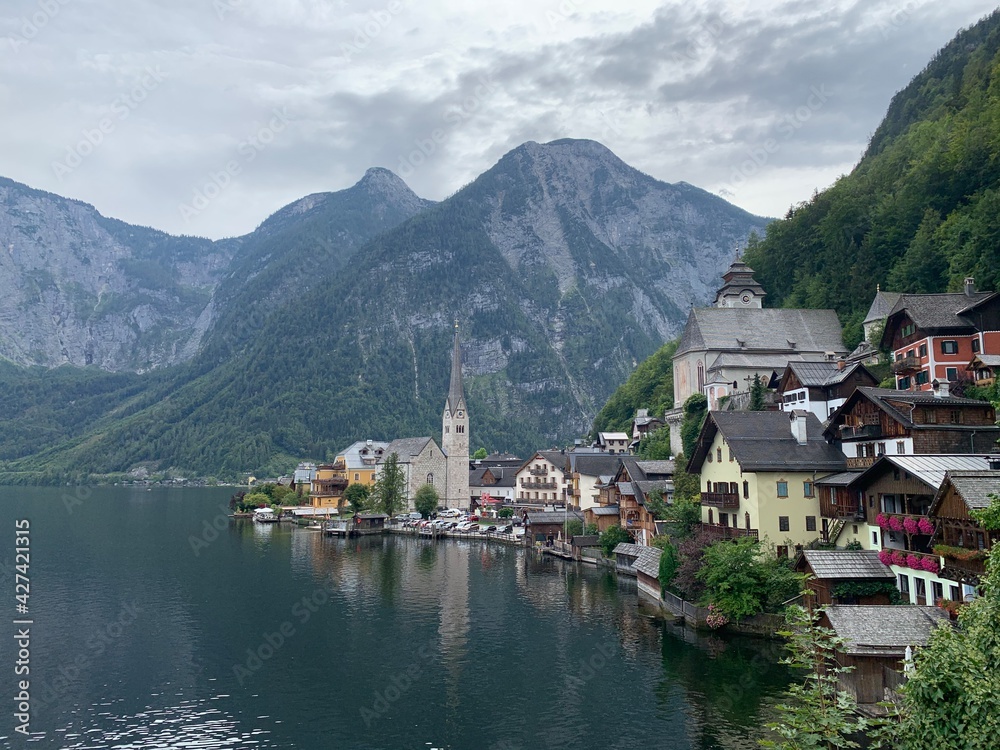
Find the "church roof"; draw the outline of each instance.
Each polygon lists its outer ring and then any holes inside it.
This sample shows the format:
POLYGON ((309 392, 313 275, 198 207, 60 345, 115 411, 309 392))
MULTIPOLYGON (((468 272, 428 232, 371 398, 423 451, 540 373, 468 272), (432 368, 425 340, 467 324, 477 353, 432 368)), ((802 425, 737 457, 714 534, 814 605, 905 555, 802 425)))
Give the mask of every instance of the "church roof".
POLYGON ((456 323, 454 341, 450 385, 447 404, 448 409, 453 412, 465 407, 462 374, 462 363, 459 333, 458 328, 456 323))
POLYGON ((691 311, 675 356, 692 351, 716 351, 779 353, 795 354, 805 352, 824 354, 830 352, 846 354, 839 320, 834 310, 816 310, 753 308, 696 308, 691 311))
POLYGON ((880 321, 886 318, 901 297, 901 293, 885 292, 878 290, 864 321, 865 324, 880 321))
POLYGON ((428 443, 434 443, 432 437, 420 437, 416 438, 406 438, 394 440, 387 446, 379 463, 384 463, 385 458, 395 452, 398 456, 399 463, 408 463, 410 459, 419 455, 424 451, 428 443))

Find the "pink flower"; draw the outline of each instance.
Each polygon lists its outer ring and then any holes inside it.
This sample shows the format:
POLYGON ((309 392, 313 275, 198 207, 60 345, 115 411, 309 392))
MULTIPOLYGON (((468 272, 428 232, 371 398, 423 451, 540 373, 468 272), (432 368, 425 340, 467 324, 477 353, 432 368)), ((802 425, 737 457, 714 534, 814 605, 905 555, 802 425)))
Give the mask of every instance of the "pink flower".
POLYGON ((892 564, 892 553, 887 549, 883 549, 879 551, 878 556, 881 562, 887 566, 892 564))
POLYGON ((876 517, 876 523, 880 528, 885 529, 889 527, 889 522, 887 516, 883 513, 879 513, 876 517))
POLYGON ((896 531, 902 530, 903 526, 902 522, 898 516, 891 516, 888 521, 890 529, 896 531))
POLYGON ((932 558, 926 557, 921 560, 921 566, 923 570, 935 574, 939 572, 939 563, 932 558))
POLYGON ((908 517, 903 520, 903 527, 904 531, 908 534, 916 534, 919 529, 917 521, 913 519, 908 517))
POLYGON ((923 569, 922 568, 920 560, 917 556, 911 554, 906 557, 906 566, 913 569, 919 570, 923 569))
POLYGON ((893 552, 891 556, 892 564, 902 567, 906 565, 906 555, 902 552, 897 550, 893 552))
POLYGON ((935 529, 934 524, 930 520, 925 518, 921 518, 918 522, 919 533, 926 535, 932 535, 935 529))

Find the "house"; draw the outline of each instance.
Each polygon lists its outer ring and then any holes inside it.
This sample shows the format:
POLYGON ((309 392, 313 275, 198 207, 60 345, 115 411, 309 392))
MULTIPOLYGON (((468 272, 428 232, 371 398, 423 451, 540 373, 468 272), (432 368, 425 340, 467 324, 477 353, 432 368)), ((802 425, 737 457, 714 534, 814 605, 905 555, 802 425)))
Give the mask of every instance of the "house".
POLYGON ((651 494, 655 492, 660 493, 664 503, 669 504, 673 496, 673 484, 672 479, 675 467, 673 461, 642 461, 632 457, 622 458, 620 467, 611 481, 612 491, 607 497, 610 501, 609 505, 618 507, 618 525, 630 532, 639 544, 649 544, 652 538, 657 535, 656 518, 648 504, 651 494))
POLYGON ((860 361, 849 365, 843 359, 835 362, 826 361, 808 362, 789 362, 782 375, 777 389, 782 411, 788 412, 802 408, 815 414, 820 421, 824 422, 842 405, 855 389, 861 386, 874 387, 880 383, 860 361))
POLYGON ((610 454, 620 454, 627 453, 630 442, 630 436, 623 432, 599 432, 598 435, 596 447, 602 452, 610 454))
POLYGON ((720 538, 734 538, 740 536, 765 537, 778 546, 778 554, 787 556, 791 545, 806 545, 819 538, 819 502, 815 483, 824 476, 845 471, 846 463, 843 453, 824 439, 822 426, 814 414, 800 410, 793 412, 731 412, 709 411, 687 468, 689 473, 700 474, 703 528, 720 538))
POLYGON ((658 602, 661 597, 661 588, 659 582, 659 567, 662 551, 654 547, 642 547, 633 565, 637 580, 637 585, 641 594, 645 594, 658 602))
POLYGON ((831 417, 824 433, 829 440, 839 442, 846 457, 849 469, 864 469, 872 465, 878 456, 953 453, 984 453, 993 449, 1000 434, 993 406, 987 402, 950 396, 947 384, 941 384, 937 391, 903 391, 866 387, 858 387, 831 417))
POLYGON ((579 510, 585 510, 598 504, 599 496, 600 476, 616 474, 623 460, 621 453, 588 453, 571 451, 566 454, 566 458, 569 475, 566 488, 567 500, 569 504, 579 510))
POLYGON ((859 469, 830 475, 817 480, 815 484, 820 501, 821 527, 821 540, 828 544, 845 545, 853 540, 864 545, 867 538, 866 515, 861 495, 852 487, 862 473, 859 469))
POLYGON ((619 543, 613 551, 616 564, 616 570, 620 573, 635 575, 634 563, 638 560, 646 546, 632 543, 619 543))
POLYGON ((988 387, 994 384, 996 380, 998 372, 1000 372, 1000 354, 976 354, 966 367, 966 372, 970 372, 976 386, 983 387, 988 387))
POLYGON ((892 370, 899 390, 929 390, 934 382, 954 382, 976 354, 1000 355, 1000 294, 993 292, 977 292, 973 278, 966 278, 963 292, 944 294, 902 294, 887 317, 880 345, 893 351, 892 370))
POLYGON ((544 545, 549 542, 566 540, 565 525, 568 521, 577 520, 583 523, 584 517, 581 512, 564 510, 562 511, 540 511, 536 512, 528 511, 526 517, 524 538, 526 545, 540 544, 544 545))
POLYGON ((807 588, 813 592, 807 597, 810 608, 835 604, 884 605, 892 604, 894 598, 898 598, 895 575, 892 569, 879 560, 877 552, 870 550, 822 550, 804 549, 796 560, 795 571, 808 575, 807 588))
POLYGON ((431 437, 395 439, 384 448, 383 455, 376 467, 380 476, 387 458, 396 453, 398 464, 403 471, 405 482, 405 509, 413 510, 412 500, 421 486, 428 484, 434 487, 445 503, 445 493, 447 457, 431 437))
POLYGON ((491 507, 514 504, 516 493, 516 480, 519 466, 500 466, 479 466, 470 470, 469 474, 470 498, 470 508, 491 507))
POLYGON ((618 504, 599 504, 584 510, 585 522, 588 526, 596 525, 600 534, 613 526, 620 525, 620 510, 618 504))
POLYGON ((374 485, 377 472, 377 463, 383 458, 384 452, 389 443, 369 439, 362 441, 358 441, 352 444, 342 452, 338 453, 334 463, 341 466, 349 483, 360 483, 369 486, 374 485))
POLYGON ((298 463, 298 465, 293 473, 293 482, 292 486, 300 490, 304 487, 307 491, 311 490, 311 484, 317 469, 316 464, 309 462, 298 463))
POLYGON ((674 392, 674 408, 679 409, 690 395, 701 392, 708 397, 710 409, 719 409, 719 399, 736 391, 746 391, 756 374, 770 384, 777 381, 789 361, 835 360, 846 355, 839 319, 833 310, 766 309, 761 306, 765 292, 754 279, 752 270, 738 258, 723 277, 724 285, 717 293, 714 307, 693 309, 690 313, 677 350, 673 358, 674 392))
POLYGON ((962 601, 974 593, 974 587, 967 582, 968 568, 960 559, 940 556, 934 548, 940 541, 943 528, 950 525, 952 532, 946 538, 956 542, 958 528, 973 534, 963 538, 963 545, 978 548, 979 539, 963 518, 954 495, 942 495, 939 505, 952 519, 947 523, 934 519, 930 510, 942 488, 946 476, 958 472, 990 473, 1000 462, 1000 457, 987 455, 939 454, 908 456, 884 456, 852 482, 852 489, 859 494, 865 510, 868 532, 865 546, 878 552, 881 560, 892 568, 897 577, 897 585, 905 600, 921 605, 934 603, 940 599, 962 601))
POLYGON ((565 503, 565 490, 567 482, 566 459, 566 452, 561 450, 538 451, 520 466, 516 475, 516 501, 518 505, 540 508, 565 503))
POLYGON ((636 414, 632 421, 630 451, 634 452, 637 448, 642 438, 653 433, 664 425, 664 421, 660 417, 650 416, 647 409, 637 409, 636 414))
POLYGON ((839 676, 840 688, 852 695, 860 706, 872 706, 884 701, 903 681, 903 666, 907 653, 928 644, 931 634, 940 626, 948 627, 948 614, 937 607, 872 605, 832 605, 825 610, 823 623, 845 640, 843 650, 836 655, 839 666, 854 668, 839 676))
POLYGON ((863 322, 864 342, 879 344, 878 340, 873 341, 876 336, 880 340, 886 319, 902 296, 900 293, 884 292, 877 286, 876 295, 863 322))
POLYGON ((349 483, 345 474, 343 462, 335 462, 333 463, 322 463, 316 466, 310 485, 310 505, 314 508, 321 508, 328 509, 335 508, 339 509, 343 502, 343 495, 349 483))
POLYGON ((351 536, 375 534, 379 534, 383 532, 385 527, 385 523, 388 518, 388 515, 377 513, 362 513, 354 516, 354 523, 348 532, 351 536))
POLYGON ((993 496, 1000 496, 1000 459, 987 461, 991 469, 985 471, 949 470, 931 504, 928 513, 935 526, 932 551, 943 558, 942 576, 963 584, 977 585, 984 574, 986 554, 1000 539, 1000 531, 982 529, 969 512, 989 508, 993 496))

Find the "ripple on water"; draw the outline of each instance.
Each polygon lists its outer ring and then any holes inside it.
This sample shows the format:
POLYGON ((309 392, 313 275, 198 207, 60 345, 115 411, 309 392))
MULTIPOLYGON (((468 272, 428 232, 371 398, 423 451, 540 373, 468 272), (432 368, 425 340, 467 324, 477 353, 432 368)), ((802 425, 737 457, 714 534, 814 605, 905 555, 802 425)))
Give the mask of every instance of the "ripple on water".
MULTIPOLYGON (((119 702, 94 704, 74 712, 75 716, 66 727, 54 731, 60 736, 60 746, 68 750, 96 750, 107 748, 118 750, 141 750, 147 748, 273 748, 277 746, 268 741, 269 730, 259 727, 247 730, 240 727, 240 722, 215 706, 209 705, 209 701, 228 696, 220 696, 206 700, 186 700, 172 706, 160 707, 147 706, 144 710, 129 714, 117 714, 107 708, 119 702)), ((265 716, 255 718, 258 722, 271 719, 265 716)))

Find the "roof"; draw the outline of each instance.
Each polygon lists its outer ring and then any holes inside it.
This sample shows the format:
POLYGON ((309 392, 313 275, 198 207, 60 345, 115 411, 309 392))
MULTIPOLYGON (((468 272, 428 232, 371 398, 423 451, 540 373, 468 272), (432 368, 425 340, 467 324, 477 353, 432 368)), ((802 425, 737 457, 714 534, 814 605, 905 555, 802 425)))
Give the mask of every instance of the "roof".
POLYGON ((462 372, 462 363, 460 342, 458 326, 456 322, 453 348, 451 374, 449 392, 447 402, 448 409, 453 412, 465 408, 465 402, 463 389, 462 372))
MULTIPOLYGON (((807 361, 801 362, 789 361, 787 367, 796 377, 803 387, 827 387, 839 384, 860 368, 867 370, 861 363, 854 363, 843 366, 834 361, 807 361)), ((875 378, 869 374, 871 381, 875 381, 875 378)))
MULTIPOLYGON (((717 379, 713 382, 726 382, 726 378, 721 376, 727 368, 746 368, 764 370, 769 369, 778 373, 783 372, 790 360, 802 360, 804 355, 785 351, 776 353, 731 351, 733 352, 721 352, 708 367, 707 373, 717 379)), ((805 356, 814 357, 818 356, 816 352, 809 352, 805 356)))
POLYGON ((612 440, 619 441, 628 441, 630 436, 624 432, 598 432, 599 440, 604 441, 612 440))
POLYGON ((604 506, 598 505, 587 509, 596 516, 619 516, 619 505, 608 505, 604 506))
POLYGON ((659 475, 666 477, 672 477, 675 472, 675 462, 672 460, 651 460, 647 461, 639 460, 634 463, 642 472, 644 477, 649 478, 659 475))
POLYGON ((389 516, 385 514, 377 513, 361 513, 357 515, 357 518, 365 520, 370 520, 387 519, 389 516))
POLYGON ((644 548, 642 545, 638 545, 631 543, 624 543, 624 542, 617 545, 614 550, 615 555, 621 554, 627 556, 638 557, 641 552, 644 548))
POLYGON ((1000 470, 974 471, 968 471, 956 470, 947 472, 946 477, 932 504, 932 512, 936 512, 949 484, 953 487, 956 492, 965 503, 969 510, 977 510, 984 509, 990 506, 992 501, 991 495, 1000 495, 1000 470))
POLYGON ((565 471, 567 453, 563 450, 554 450, 548 450, 538 451, 527 460, 520 465, 519 471, 526 468, 538 458, 544 459, 561 471, 565 471))
POLYGON ((846 361, 848 362, 861 361, 879 354, 879 350, 868 341, 862 340, 854 350, 847 356, 846 361))
POLYGON ((834 310, 814 310, 751 308, 696 308, 691 311, 675 356, 691 351, 711 350, 753 352, 781 352, 845 353, 840 322, 834 310))
POLYGON ((654 579, 658 579, 660 557, 663 552, 658 548, 654 547, 642 546, 640 550, 639 554, 632 566, 636 571, 654 579))
POLYGON ((721 432, 742 471, 820 471, 841 472, 846 469, 846 459, 843 453, 824 439, 822 425, 812 412, 730 411, 710 411, 703 426, 689 464, 688 472, 699 472, 717 432, 721 432), (796 418, 805 418, 807 443, 800 445, 792 433, 790 421, 796 418))
POLYGON ((432 437, 420 437, 416 438, 406 438, 394 440, 388 444, 379 463, 384 463, 385 458, 395 452, 398 456, 399 462, 404 463, 408 463, 410 458, 420 455, 425 449, 428 443, 434 443, 432 437))
POLYGON ((825 610, 833 631, 847 641, 844 647, 844 654, 858 655, 903 657, 906 647, 922 647, 928 643, 931 633, 942 623, 948 623, 949 614, 940 608, 911 605, 830 605, 825 610))
POLYGON ((544 511, 534 512, 528 511, 527 516, 529 524, 543 525, 561 524, 568 520, 578 520, 583 521, 583 514, 579 511, 544 511))
POLYGON ((887 292, 883 292, 879 288, 863 323, 865 324, 880 321, 886 318, 892 310, 901 296, 901 293, 887 292))
POLYGON ((622 459, 622 454, 596 453, 576 453, 572 452, 568 454, 570 465, 570 471, 587 476, 596 477, 616 473, 622 459))
POLYGON ((936 330, 968 330, 973 333, 977 328, 973 320, 962 315, 980 304, 996 296, 995 292, 975 292, 971 294, 960 292, 940 294, 901 294, 889 314, 889 318, 883 334, 883 342, 889 344, 895 327, 893 323, 905 314, 921 331, 936 330))
POLYGON ((372 465, 375 461, 375 459, 381 457, 382 453, 387 447, 389 443, 381 441, 373 441, 361 440, 355 442, 337 455, 345 459, 345 465, 346 469, 354 469, 361 468, 372 465), (365 464, 366 459, 370 462, 365 464))
POLYGON ((879 560, 877 550, 802 550, 802 555, 817 579, 884 579, 895 581, 895 575, 892 569, 879 560))
POLYGON ((984 367, 992 367, 990 368, 1000 367, 1000 355, 996 354, 977 354, 970 363, 970 367, 977 362, 984 367))
POLYGON ((932 430, 937 429, 986 431, 997 428, 989 426, 972 426, 961 424, 915 424, 910 417, 911 407, 917 405, 939 405, 943 407, 967 407, 992 408, 989 402, 954 396, 938 396, 932 391, 906 391, 864 386, 859 386, 831 416, 827 424, 826 433, 834 437, 836 428, 840 423, 840 417, 850 411, 858 399, 865 398, 905 427, 932 430))
POLYGON ((862 475, 867 476, 884 462, 904 470, 936 491, 941 486, 947 473, 958 471, 985 472, 990 470, 990 458, 986 455, 958 454, 934 454, 930 455, 898 455, 884 456, 862 475))
POLYGON ((819 479, 814 483, 818 486, 848 486, 861 476, 862 472, 860 471, 852 471, 837 473, 819 479))
POLYGON ((500 467, 496 466, 488 466, 470 470, 469 480, 470 486, 479 487, 512 487, 516 486, 516 479, 518 471, 517 467, 507 466, 500 467), (496 481, 490 484, 484 484, 484 476, 488 471, 496 481))

